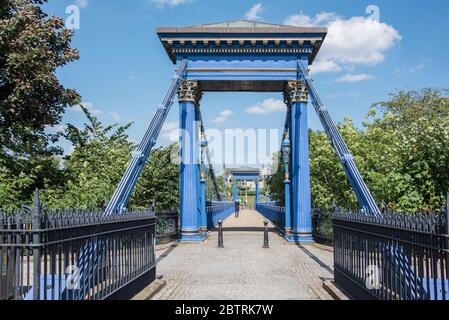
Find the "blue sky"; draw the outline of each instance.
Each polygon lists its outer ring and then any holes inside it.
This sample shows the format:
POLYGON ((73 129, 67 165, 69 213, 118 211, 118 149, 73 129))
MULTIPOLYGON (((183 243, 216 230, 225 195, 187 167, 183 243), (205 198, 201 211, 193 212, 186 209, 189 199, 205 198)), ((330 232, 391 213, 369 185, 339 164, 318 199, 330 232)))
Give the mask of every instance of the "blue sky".
MULTIPOLYGON (((81 59, 59 70, 60 80, 68 87, 75 88, 98 117, 105 123, 117 122, 122 123, 135 122, 129 132, 132 140, 139 141, 163 96, 174 71, 174 67, 168 58, 157 37, 155 29, 160 26, 183 26, 248 18, 273 23, 328 26, 330 31, 313 71, 316 86, 335 121, 342 121, 345 116, 351 116, 359 127, 372 103, 388 98, 389 93, 402 89, 417 89, 427 87, 448 88, 449 64, 447 54, 449 47, 449 4, 448 0, 416 1, 409 0, 369 1, 341 0, 337 1, 237 0, 62 0, 50 0, 45 8, 48 13, 67 18, 66 7, 72 4, 79 5, 81 10, 80 30, 76 30, 73 45, 80 50, 81 59), (366 9, 370 4, 379 7, 380 19, 374 27, 368 27, 366 9)), ((279 106, 280 94, 222 94, 214 93, 205 95, 202 102, 203 117, 207 126, 222 130, 226 128, 282 128, 285 114, 279 106)), ((175 125, 178 117, 178 111, 176 103, 169 116, 168 123, 158 143, 167 144, 166 130, 175 125)), ((64 117, 64 123, 82 124, 84 119, 78 111, 70 110, 64 117)), ((310 125, 313 129, 321 129, 318 119, 311 110, 310 125)), ((67 151, 70 147, 66 143, 61 142, 67 151)))

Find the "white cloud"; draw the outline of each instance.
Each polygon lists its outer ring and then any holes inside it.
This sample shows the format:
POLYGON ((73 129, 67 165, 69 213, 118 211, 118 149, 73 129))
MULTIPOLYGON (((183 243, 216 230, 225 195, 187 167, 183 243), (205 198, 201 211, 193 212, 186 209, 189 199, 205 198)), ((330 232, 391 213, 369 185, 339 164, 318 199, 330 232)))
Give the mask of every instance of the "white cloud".
POLYGON ((342 70, 342 67, 336 62, 332 60, 327 60, 321 59, 316 61, 315 61, 313 65, 312 66, 311 74, 315 74, 327 72, 338 72, 342 70))
POLYGON ((338 16, 334 13, 324 12, 318 14, 313 17, 308 16, 302 13, 290 16, 285 19, 285 24, 300 26, 326 26, 328 29, 328 34, 323 44, 316 62, 310 67, 313 73, 341 71, 343 69, 348 69, 355 65, 373 65, 384 61, 386 51, 392 48, 395 44, 401 40, 401 36, 395 28, 385 23, 376 21, 362 16, 345 19, 338 16))
POLYGON ((424 65, 426 64, 422 63, 420 64, 419 64, 409 69, 409 72, 414 73, 424 68, 426 66, 424 65))
POLYGON ((179 127, 179 123, 178 121, 175 121, 171 122, 165 122, 162 128, 162 131, 172 131, 172 130, 180 128, 179 127))
POLYGON ((117 122, 121 120, 121 115, 120 117, 119 113, 115 112, 109 112, 109 115, 115 120, 113 121, 117 121, 117 122))
POLYGON ((298 14, 289 16, 285 19, 284 24, 288 25, 306 27, 311 27, 321 25, 327 25, 330 21, 338 19, 338 16, 334 13, 324 12, 318 13, 314 18, 304 14, 302 11, 298 14))
POLYGON ((75 4, 80 7, 83 8, 87 7, 87 4, 88 6, 90 0, 76 0, 75 4))
POLYGON ((227 110, 223 110, 218 117, 211 121, 214 123, 222 123, 226 121, 229 117, 233 115, 233 111, 226 109, 227 110))
POLYGON ((375 78, 371 75, 365 74, 346 74, 342 76, 338 78, 337 77, 337 82, 358 82, 370 80, 372 80, 375 78))
POLYGON ((161 130, 161 133, 164 138, 171 140, 175 140, 176 137, 179 137, 179 122, 177 121, 173 121, 171 122, 165 122, 161 130))
POLYGON ((284 112, 286 108, 285 104, 283 101, 270 98, 271 99, 267 99, 260 103, 258 103, 252 107, 246 109, 246 112, 252 114, 268 114, 278 112, 284 112))
POLYGON ((289 16, 285 19, 284 24, 288 25, 304 27, 308 27, 313 26, 312 20, 309 16, 305 15, 302 12, 299 14, 289 16))
POLYGON ((179 5, 189 3, 195 0, 148 0, 147 3, 150 4, 154 5, 160 8, 162 8, 166 6, 174 7, 179 5))
POLYGON ((256 3, 247 13, 246 11, 245 18, 248 20, 260 20, 261 18, 261 14, 264 9, 262 3, 256 3))
POLYGON ((104 113, 103 111, 98 109, 94 109, 93 104, 89 102, 83 102, 78 105, 75 105, 70 108, 72 112, 82 112, 82 110, 81 106, 82 106, 88 109, 91 113, 95 115, 99 115, 104 113))
POLYGON ((211 121, 214 123, 222 123, 226 121, 228 119, 225 117, 220 116, 211 121))

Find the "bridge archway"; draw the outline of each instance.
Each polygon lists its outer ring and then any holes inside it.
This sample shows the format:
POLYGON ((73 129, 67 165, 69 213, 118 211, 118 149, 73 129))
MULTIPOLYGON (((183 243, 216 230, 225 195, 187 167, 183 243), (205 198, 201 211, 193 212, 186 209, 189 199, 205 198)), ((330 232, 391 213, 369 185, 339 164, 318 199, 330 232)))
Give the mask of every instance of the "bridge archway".
POLYGON ((233 196, 232 198, 235 203, 239 199, 238 194, 238 187, 237 185, 238 181, 245 181, 245 182, 249 181, 254 182, 255 186, 255 203, 260 202, 260 170, 255 168, 245 167, 240 168, 228 169, 227 168, 226 173, 233 177, 233 196))
MULTIPOLYGON (((283 92, 286 108, 286 117, 282 152, 286 166, 285 185, 286 193, 285 224, 286 240, 297 243, 312 243, 311 202, 308 133, 308 107, 309 97, 337 154, 342 166, 365 214, 379 215, 380 211, 364 182, 347 147, 320 98, 308 73, 308 66, 312 64, 327 34, 327 28, 297 27, 240 20, 213 24, 198 25, 187 27, 166 27, 157 29, 157 33, 170 59, 178 68, 171 85, 130 165, 107 208, 108 213, 123 211, 169 111, 176 94, 179 102, 180 144, 180 241, 202 241, 207 238, 210 218, 211 212, 220 212, 219 218, 232 213, 226 201, 207 205, 204 184, 205 163, 204 158, 208 156, 207 145, 201 114, 201 97, 208 92, 283 92)), ((222 200, 217 186, 214 182, 218 200, 222 200)), ((213 168, 209 162, 209 172, 214 175, 213 168)))

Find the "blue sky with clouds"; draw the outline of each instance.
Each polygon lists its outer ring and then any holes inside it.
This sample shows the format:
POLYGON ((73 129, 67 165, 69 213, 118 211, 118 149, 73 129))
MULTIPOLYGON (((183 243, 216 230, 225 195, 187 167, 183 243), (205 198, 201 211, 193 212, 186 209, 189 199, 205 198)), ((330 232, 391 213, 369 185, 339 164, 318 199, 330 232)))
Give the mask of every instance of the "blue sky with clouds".
MULTIPOLYGON (((66 7, 72 4, 80 5, 81 19, 80 29, 76 31, 73 44, 80 52, 82 58, 59 71, 60 78, 66 86, 76 88, 92 111, 104 122, 135 123, 129 132, 132 140, 139 141, 163 96, 171 79, 174 69, 158 39, 154 29, 160 26, 184 26, 240 19, 247 19, 304 26, 318 25, 329 27, 329 34, 312 70, 317 88, 335 120, 342 121, 345 116, 351 116, 359 127, 372 103, 388 98, 389 93, 402 89, 417 89, 425 87, 448 88, 449 64, 447 54, 449 47, 449 2, 445 0, 430 0, 426 2, 411 0, 368 1, 342 0, 337 1, 235 0, 50 0, 45 7, 48 13, 67 18, 66 7), (375 23, 367 23, 370 15, 365 12, 369 4, 379 7, 380 21, 375 23)), ((227 128, 282 128, 285 114, 281 94, 209 93, 203 97, 202 112, 207 126, 223 130, 227 128)), ((177 126, 178 110, 175 103, 158 144, 168 144, 167 132, 177 126)), ((84 120, 78 109, 74 108, 65 114, 64 123, 82 124, 84 120)), ((317 118, 311 111, 310 126, 315 129, 321 128, 317 118)), ((63 143, 67 151, 69 146, 63 143)))

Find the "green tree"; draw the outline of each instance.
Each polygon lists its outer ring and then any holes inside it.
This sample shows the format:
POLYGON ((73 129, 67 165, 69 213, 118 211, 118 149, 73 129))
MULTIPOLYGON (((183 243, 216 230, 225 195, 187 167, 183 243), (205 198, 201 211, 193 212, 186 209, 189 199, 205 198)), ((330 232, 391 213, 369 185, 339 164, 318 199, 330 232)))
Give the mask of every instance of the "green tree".
POLYGON ((57 78, 56 73, 57 69, 79 58, 77 50, 70 47, 73 32, 65 29, 63 20, 56 17, 49 17, 42 10, 40 6, 45 0, 10 0, 1 2, 0 10, 0 143, 2 156, 19 156, 48 155, 60 151, 52 147, 51 143, 56 141, 57 137, 45 132, 46 127, 59 124, 66 107, 79 103, 79 96, 74 90, 64 88, 57 78))
POLYGON ((275 173, 268 177, 267 182, 268 189, 272 199, 279 202, 283 207, 285 204, 285 192, 284 186, 285 170, 285 166, 282 160, 282 152, 278 152, 273 154, 272 159, 272 168, 276 168, 275 173))
MULTIPOLYGON (((393 163, 388 164, 388 174, 393 177, 387 187, 396 198, 390 200, 390 207, 402 210, 437 211, 444 205, 446 194, 449 190, 449 99, 444 91, 436 89, 424 89, 418 92, 414 91, 401 91, 391 96, 390 100, 374 104, 370 116, 374 119, 372 123, 367 124, 368 133, 380 129, 385 132, 390 132, 389 138, 390 144, 394 149, 386 153, 385 160, 393 163), (376 117, 379 113, 381 117, 376 117)), ((384 170, 384 175, 388 175, 384 170)))
MULTIPOLYGON (((374 104, 367 117, 363 130, 357 129, 348 117, 338 128, 347 144, 363 177, 377 202, 383 202, 387 209, 410 212, 425 211, 423 212, 438 211, 444 204, 446 194, 449 190, 449 100, 444 91, 433 89, 424 89, 419 92, 409 92, 401 91, 391 96, 390 100, 374 104)), ((324 132, 310 131, 310 140, 311 193, 314 205, 318 207, 329 208, 334 200, 343 208, 358 208, 357 201, 338 160, 324 132)), ((283 194, 277 189, 281 188, 282 174, 279 172, 269 180, 272 197, 282 202, 283 194)))
POLYGON ((77 208, 90 209, 103 207, 109 201, 129 162, 134 145, 128 139, 126 131, 132 124, 121 126, 114 124, 106 127, 94 116, 90 113, 88 109, 82 106, 82 109, 88 120, 82 130, 70 124, 66 126, 63 136, 73 144, 74 151, 63 160, 65 182, 57 187, 48 186, 43 193, 43 200, 49 207, 62 208, 77 208))
POLYGON ((175 145, 167 147, 160 147, 152 151, 149 159, 143 171, 130 202, 130 206, 134 207, 147 208, 154 205, 157 211, 167 210, 178 207, 179 203, 179 165, 173 162, 171 158, 172 150, 175 145))
POLYGON ((62 153, 62 149, 55 145, 60 135, 50 133, 45 129, 59 124, 66 107, 79 103, 79 95, 73 90, 64 88, 56 78, 56 69, 78 59, 78 52, 70 47, 72 32, 64 28, 64 22, 56 17, 49 17, 40 9, 45 0, 2 0, 0 4, 0 207, 16 207, 30 200, 33 190, 54 183, 58 184, 62 178, 58 159, 54 156, 62 153))

